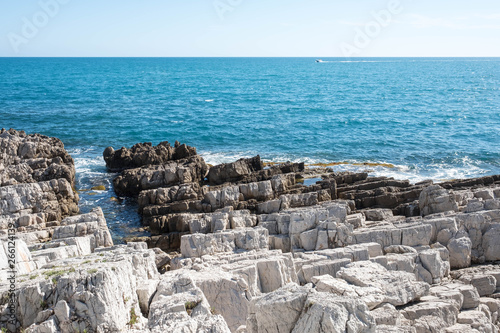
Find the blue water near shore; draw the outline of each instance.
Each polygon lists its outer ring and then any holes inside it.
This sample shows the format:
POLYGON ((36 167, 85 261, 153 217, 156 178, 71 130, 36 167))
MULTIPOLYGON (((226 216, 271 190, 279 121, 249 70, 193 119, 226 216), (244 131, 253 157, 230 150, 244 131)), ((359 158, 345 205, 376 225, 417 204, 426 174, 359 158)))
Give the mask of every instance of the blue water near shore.
POLYGON ((107 173, 101 155, 106 146, 130 146, 138 142, 179 141, 196 147, 208 163, 215 164, 260 154, 263 159, 271 161, 349 162, 334 168, 338 170, 358 170, 367 168, 350 163, 378 162, 394 164, 394 168, 379 166, 369 168, 373 175, 382 175, 415 181, 426 179, 440 180, 473 177, 500 173, 500 58, 359 58, 353 59, 331 58, 320 64, 309 58, 0 58, 0 127, 21 129, 60 138, 75 159, 82 211, 87 211, 98 204, 103 207, 114 235, 118 238, 140 224, 133 205, 112 200, 111 175, 107 173), (87 191, 91 186, 105 184, 108 191, 87 191))

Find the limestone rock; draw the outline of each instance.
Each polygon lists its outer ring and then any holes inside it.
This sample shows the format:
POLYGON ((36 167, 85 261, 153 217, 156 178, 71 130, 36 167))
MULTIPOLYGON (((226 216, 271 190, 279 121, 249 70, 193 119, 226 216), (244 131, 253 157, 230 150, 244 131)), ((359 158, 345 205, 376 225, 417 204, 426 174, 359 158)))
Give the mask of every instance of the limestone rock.
POLYGON ((139 306, 143 315, 147 316, 149 312, 149 307, 156 292, 159 281, 157 280, 148 280, 144 282, 144 283, 137 287, 137 295, 139 303, 139 306))
POLYGON ((92 250, 97 247, 108 247, 114 245, 106 223, 103 212, 100 208, 95 208, 89 213, 66 218, 61 223, 62 225, 54 229, 53 239, 63 239, 73 237, 79 237, 88 235, 92 236, 92 250))
POLYGON ((149 313, 149 328, 157 330, 169 331, 188 332, 210 331, 214 332, 229 333, 230 331, 221 315, 211 315, 210 306, 202 291, 197 287, 189 276, 181 276, 173 281, 169 279, 163 279, 158 286, 156 293, 151 303, 149 313))
POLYGON ((73 160, 65 149, 61 140, 54 138, 38 134, 26 134, 24 131, 8 130, 1 129, 0 132, 0 186, 5 186, 26 183, 33 183, 55 179, 64 179, 74 186, 75 179, 75 169, 73 160))
POLYGON ((56 317, 60 323, 63 322, 68 321, 70 318, 70 308, 65 300, 60 300, 56 305, 54 308, 54 313, 56 317))
POLYGON ((471 255, 472 243, 469 237, 463 237, 456 239, 452 239, 449 243, 447 247, 449 251, 450 259, 450 264, 451 268, 462 268, 469 267, 471 263, 471 255))
MULTIPOLYGON (((78 195, 74 193, 69 182, 65 179, 53 180, 28 184, 22 184, 0 187, 0 228, 5 230, 6 226, 1 223, 10 219, 17 225, 23 224, 24 216, 30 214, 38 214, 40 223, 59 220, 66 216, 78 213, 78 195)), ((28 219, 32 224, 36 219, 28 219)))
POLYGON ((267 229, 261 228, 243 228, 234 230, 211 234, 197 234, 185 235, 181 237, 181 252, 183 256, 187 258, 194 257, 200 257, 207 254, 211 254, 236 251, 239 249, 245 250, 260 249, 268 249, 268 233, 267 229))
POLYGON ((460 292, 462 296, 463 301, 462 302, 461 309, 464 310, 475 308, 479 305, 480 301, 480 297, 478 291, 474 286, 466 284, 454 282, 454 283, 444 285, 437 289, 434 286, 431 290, 431 293, 443 298, 443 295, 455 295, 453 296, 458 302, 458 299, 455 293, 460 292))
POLYGON ((299 279, 303 282, 309 283, 313 281, 313 277, 328 274, 334 277, 339 270, 351 262, 351 259, 344 258, 346 259, 322 260, 318 261, 314 261, 309 264, 306 264, 301 267, 301 271, 299 273, 299 279))
POLYGON ((339 296, 344 296, 358 298, 366 304, 369 309, 373 309, 379 305, 385 302, 386 298, 384 294, 385 291, 379 288, 373 287, 361 287, 347 283, 345 280, 332 277, 331 275, 313 276, 312 281, 317 291, 322 292, 332 293, 339 296))
POLYGON ((26 331, 28 333, 55 333, 60 332, 60 328, 57 324, 57 318, 53 316, 47 320, 38 325, 33 325, 29 327, 26 331))
POLYGON ((460 280, 466 283, 473 285, 477 290, 479 296, 486 296, 490 295, 494 293, 496 289, 496 284, 497 282, 495 277, 491 275, 487 274, 476 274, 474 275, 467 275, 460 277, 460 280))
POLYGON ((303 311, 310 289, 308 286, 300 287, 294 284, 291 284, 252 301, 249 311, 249 316, 247 322, 247 332, 251 333, 266 332, 272 333, 287 332, 292 332, 303 311))
POLYGON ((421 212, 424 216, 437 213, 449 211, 458 211, 458 206, 453 195, 449 191, 444 189, 438 185, 432 185, 423 189, 419 197, 419 204, 421 212))
MULTIPOLYGON (((45 316, 38 314, 48 308, 53 308, 58 327, 65 331, 77 330, 105 330, 120 331, 124 329, 133 312, 140 315, 136 290, 141 281, 157 278, 158 274, 154 262, 154 251, 146 250, 142 244, 130 244, 126 246, 119 246, 114 248, 102 249, 97 253, 91 255, 89 259, 75 258, 59 259, 44 267, 40 272, 21 284, 16 291, 16 314, 23 327, 27 327, 35 323, 37 319, 43 320, 45 316)), ((43 330, 50 326, 50 319, 32 329, 43 330)), ((0 286, 0 293, 4 292, 8 286, 0 286)))
MULTIPOLYGON (((101 209, 76 216, 78 197, 72 190, 72 161, 59 143, 50 139, 2 130, 0 134, 0 235, 6 236, 6 226, 14 224, 18 231, 16 305, 20 326, 9 328, 31 332, 225 332, 455 332, 459 330, 497 332, 500 304, 496 299, 500 284, 500 266, 483 262, 497 260, 500 217, 500 175, 442 183, 438 187, 429 181, 416 184, 384 177, 370 177, 365 173, 335 172, 328 168, 305 169, 303 164, 282 164, 263 167, 259 156, 209 168, 192 147, 162 143, 155 147, 147 143, 115 151, 109 147, 104 153, 109 170, 123 170, 113 183, 118 195, 138 195, 139 210, 152 236, 141 238, 148 242, 114 246, 101 209), (162 252, 181 248, 181 254, 162 252), (301 178, 310 179, 302 183, 296 180, 301 178)), ((8 284, 0 283, 0 324, 5 326, 8 316, 8 284)), ((9 252, 2 238, 0 249, 0 277, 7 282, 9 252)))
POLYGON ((401 319, 402 315, 400 313, 393 305, 389 304, 385 304, 379 307, 378 307, 370 312, 374 319, 377 325, 377 332, 383 329, 379 326, 388 326, 387 329, 390 327, 399 326, 401 323, 401 319))
POLYGON ((341 296, 332 296, 325 293, 318 293, 314 292, 309 294, 306 300, 302 314, 294 326, 293 333, 306 332, 316 333, 325 332, 375 332, 375 321, 368 310, 365 304, 356 298, 345 297, 341 296))
POLYGON ((447 262, 442 260, 439 251, 432 249, 419 252, 419 259, 423 267, 430 273, 432 278, 431 283, 439 283, 444 278, 448 276, 450 268, 450 264, 447 262))
POLYGON ((338 296, 333 296, 327 293, 317 292, 308 286, 301 287, 294 285, 289 285, 252 301, 250 315, 247 324, 247 332, 344 332, 348 331, 357 332, 375 332, 375 322, 364 303, 354 298, 338 296))
POLYGON ((452 326, 457 322, 458 310, 452 303, 437 301, 431 301, 427 302, 423 302, 406 307, 402 312, 403 316, 411 322, 412 326, 416 328, 417 332, 438 332, 444 328, 452 326))
POLYGON ((484 234, 482 240, 482 246, 484 250, 485 261, 493 261, 500 260, 500 224, 497 223, 492 225, 484 234))
POLYGON ((386 302, 397 306, 406 304, 412 301, 417 300, 428 293, 429 287, 428 283, 416 281, 415 275, 407 272, 389 271, 380 265, 369 261, 354 262, 341 269, 336 276, 356 286, 363 287, 371 287, 380 289, 384 291, 386 295, 386 302))
POLYGON ((138 198, 139 210, 140 212, 146 207, 152 205, 163 205, 179 201, 192 200, 201 199, 201 189, 198 183, 189 183, 185 184, 163 188, 159 188, 148 190, 141 191, 138 198))
POLYGON ((33 260, 31 253, 28 248, 25 242, 19 239, 15 240, 15 252, 12 246, 12 240, 9 246, 9 239, 0 239, 0 275, 1 281, 7 281, 8 277, 12 276, 12 274, 8 273, 14 269, 18 275, 28 274, 36 269, 36 264, 33 260), (13 253, 16 257, 12 258, 13 253), (13 262, 15 263, 13 266, 13 262))
POLYGON ((463 311, 458 316, 458 323, 461 324, 470 325, 471 328, 476 330, 480 332, 489 333, 494 333, 498 332, 498 328, 489 320, 483 312, 479 311, 463 311))

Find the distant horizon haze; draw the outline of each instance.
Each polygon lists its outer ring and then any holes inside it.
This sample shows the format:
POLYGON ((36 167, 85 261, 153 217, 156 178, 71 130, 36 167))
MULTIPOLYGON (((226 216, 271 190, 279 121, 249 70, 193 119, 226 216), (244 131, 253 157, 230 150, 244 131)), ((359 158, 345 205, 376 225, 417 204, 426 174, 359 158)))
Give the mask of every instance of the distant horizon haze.
POLYGON ((139 58, 156 58, 160 59, 163 58, 167 59, 172 58, 184 58, 188 59, 190 58, 194 59, 201 58, 212 58, 216 59, 223 58, 274 58, 286 58, 309 59, 319 60, 328 59, 336 59, 343 60, 351 58, 359 60, 360 59, 409 59, 413 58, 418 59, 447 59, 445 58, 454 59, 495 59, 500 58, 500 56, 470 56, 466 57, 462 56, 440 56, 436 57, 430 56, 416 56, 418 57, 410 56, 403 57, 397 56, 392 57, 390 56, 381 56, 365 57, 357 56, 347 57, 315 56, 247 56, 241 55, 243 56, 0 56, 0 58, 63 58, 67 59, 76 58, 74 59, 83 58, 139 58))
POLYGON ((484 0, 473 3, 464 0, 454 1, 446 0, 438 2, 407 0, 360 0, 355 2, 343 0, 329 1, 277 0, 269 2, 238 0, 194 0, 187 2, 168 0, 153 0, 143 3, 130 0, 101 2, 94 0, 82 2, 71 0, 41 0, 29 2, 0 2, 0 57, 305 57, 318 58, 343 57, 347 58, 372 57, 500 57, 500 1, 484 0))

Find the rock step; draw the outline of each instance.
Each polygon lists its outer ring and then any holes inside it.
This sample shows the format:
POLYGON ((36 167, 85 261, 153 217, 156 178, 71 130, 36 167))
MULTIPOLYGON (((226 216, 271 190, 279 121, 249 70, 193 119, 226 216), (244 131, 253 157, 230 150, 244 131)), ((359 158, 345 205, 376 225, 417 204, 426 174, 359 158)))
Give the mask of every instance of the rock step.
POLYGON ((227 183, 239 184, 250 183, 269 180, 274 176, 281 174, 296 173, 304 171, 305 169, 304 163, 280 163, 264 168, 259 155, 251 158, 243 158, 231 163, 222 164, 211 167, 207 176, 208 183, 211 185, 221 185, 227 183))
POLYGON ((476 178, 468 179, 452 180, 454 181, 445 182, 438 184, 442 187, 446 189, 462 189, 466 188, 469 189, 474 188, 478 188, 495 184, 500 186, 500 175, 491 175, 493 176, 488 176, 476 178))
POLYGON ((140 193, 138 198, 139 212, 143 214, 144 208, 150 206, 159 206, 172 203, 178 201, 201 200, 203 197, 199 183, 188 183, 180 185, 164 188, 160 188, 142 191, 140 193))
POLYGON ((125 170, 113 180, 114 188, 115 192, 119 195, 130 196, 136 196, 143 190, 148 190, 162 187, 166 187, 188 183, 199 182, 203 181, 208 170, 208 167, 203 159, 198 154, 187 158, 174 161, 170 161, 160 165, 151 165, 138 168, 130 169, 125 170))
POLYGON ((34 224, 44 223, 59 220, 66 216, 78 213, 78 195, 73 190, 70 183, 65 179, 53 179, 53 180, 35 183, 21 184, 0 187, 0 222, 0 232, 4 232, 7 227, 7 221, 14 222, 18 227, 34 224))

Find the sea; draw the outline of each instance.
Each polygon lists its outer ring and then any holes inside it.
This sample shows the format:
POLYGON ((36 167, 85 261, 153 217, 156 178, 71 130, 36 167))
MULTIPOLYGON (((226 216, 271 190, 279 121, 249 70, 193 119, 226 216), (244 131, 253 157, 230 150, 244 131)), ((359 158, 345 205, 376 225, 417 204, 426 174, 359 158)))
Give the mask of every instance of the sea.
POLYGON ((333 170, 367 171, 373 176, 386 176, 418 182, 427 179, 437 181, 500 174, 500 58, 323 58, 321 63, 312 58, 0 58, 0 127, 13 128, 60 138, 74 159, 77 173, 76 186, 80 196, 80 209, 84 213, 97 206, 102 207, 115 242, 122 242, 124 237, 144 235, 134 199, 117 197, 112 188, 113 173, 107 171, 102 156, 105 147, 129 147, 138 142, 178 141, 195 147, 206 162, 214 165, 260 154, 263 161, 276 162, 334 163, 333 170), (92 190, 97 185, 105 185, 106 191, 92 190))

